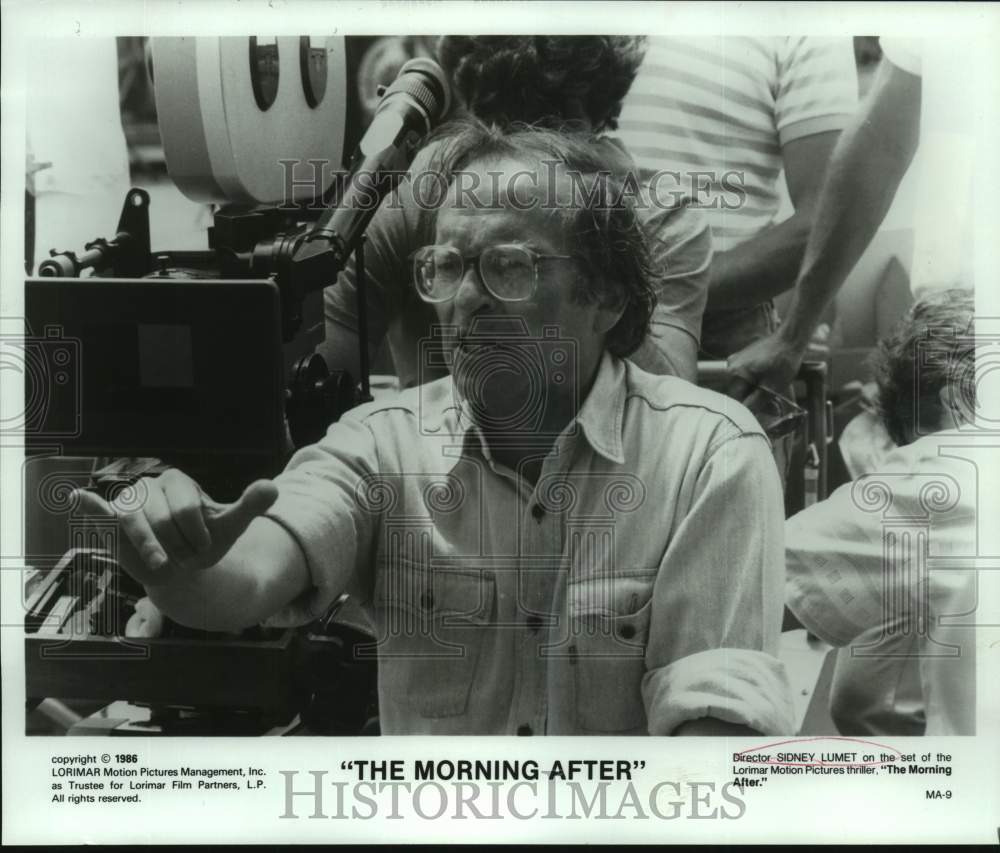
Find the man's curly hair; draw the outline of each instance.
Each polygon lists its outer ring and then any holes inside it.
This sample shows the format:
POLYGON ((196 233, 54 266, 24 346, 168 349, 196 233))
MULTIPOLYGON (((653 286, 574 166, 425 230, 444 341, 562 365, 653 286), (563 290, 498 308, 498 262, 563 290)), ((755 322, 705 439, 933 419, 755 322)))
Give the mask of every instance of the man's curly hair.
POLYGON ((624 98, 634 80, 645 51, 645 38, 629 36, 443 36, 438 44, 438 58, 461 100, 472 114, 485 122, 505 126, 517 121, 550 127, 560 127, 587 122, 595 132, 615 129, 624 98))
POLYGON ((974 300, 972 292, 963 290, 946 290, 915 303, 889 335, 879 342, 871 362, 878 391, 879 414, 891 438, 899 446, 906 445, 922 435, 937 431, 943 415, 940 391, 950 385, 970 407, 975 405, 975 377, 974 300))
POLYGON ((626 357, 637 349, 647 334, 657 299, 658 284, 643 227, 621 179, 614 176, 604 148, 592 133, 576 133, 519 125, 506 129, 474 119, 462 119, 439 128, 434 137, 442 140, 429 167, 440 174, 445 186, 452 185, 458 172, 477 163, 497 163, 504 160, 536 165, 538 169, 563 168, 578 181, 568 203, 558 208, 566 224, 570 251, 580 262, 582 274, 574 297, 579 302, 613 309, 624 306, 623 314, 608 334, 604 346, 615 356, 626 357))

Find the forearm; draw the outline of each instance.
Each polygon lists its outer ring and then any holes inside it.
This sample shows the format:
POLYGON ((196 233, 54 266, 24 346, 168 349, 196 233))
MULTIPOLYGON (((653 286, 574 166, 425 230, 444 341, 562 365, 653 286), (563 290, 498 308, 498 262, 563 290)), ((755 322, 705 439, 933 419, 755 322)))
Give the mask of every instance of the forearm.
POLYGON ((715 311, 751 307, 770 300, 793 286, 802 261, 812 221, 812 210, 800 210, 784 221, 766 230, 756 237, 728 251, 716 253, 713 260, 706 315, 715 311))
POLYGON ((835 150, 824 186, 816 207, 815 221, 805 250, 802 266, 780 335, 789 345, 804 348, 827 306, 870 242, 888 211, 900 183, 913 157, 919 137, 920 78, 890 68, 884 69, 880 84, 851 128, 845 130, 835 150))
POLYGON ((864 139, 871 132, 863 127, 859 132, 859 139, 846 150, 844 158, 831 171, 829 184, 823 195, 812 234, 805 249, 801 271, 781 332, 786 343, 804 349, 828 305, 867 247, 889 209, 903 171, 899 160, 883 156, 876 157, 877 163, 873 164, 864 139), (874 179, 867 173, 874 170, 880 177, 874 179))
POLYGON ((184 571, 181 566, 167 572, 164 582, 147 584, 147 593, 155 605, 175 622, 190 627, 213 631, 237 631, 260 623, 280 609, 308 587, 310 580, 304 557, 297 543, 281 526, 266 517, 254 521, 229 552, 215 565, 200 571, 184 571))

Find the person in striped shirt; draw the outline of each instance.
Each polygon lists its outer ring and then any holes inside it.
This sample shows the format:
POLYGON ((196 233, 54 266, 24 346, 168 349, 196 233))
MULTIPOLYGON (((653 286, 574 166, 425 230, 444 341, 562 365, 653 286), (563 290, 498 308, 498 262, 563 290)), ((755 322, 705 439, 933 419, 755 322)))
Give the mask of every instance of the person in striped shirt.
MULTIPOLYGON (((701 358, 727 358, 777 329, 772 299, 794 285, 829 156, 841 130, 856 108, 857 81, 851 40, 804 37, 739 38, 733 37, 652 37, 638 75, 626 99, 620 118, 620 136, 643 169, 680 178, 711 222, 714 253, 707 306, 702 326, 701 358), (782 172, 795 212, 789 219, 776 223, 782 196, 782 172)), ((743 400, 753 388, 753 377, 746 376, 733 380, 727 391, 743 400)))
POLYGON ((773 385, 796 372, 816 324, 883 222, 905 175, 917 170, 911 291, 917 299, 937 289, 973 289, 975 264, 973 249, 977 207, 992 210, 996 188, 988 181, 988 162, 997 146, 987 135, 996 124, 981 105, 998 101, 983 94, 983 86, 999 78, 990 41, 959 38, 917 39, 881 38, 880 43, 885 55, 862 107, 846 128, 833 156, 791 302, 782 329, 738 355, 738 370, 773 385))

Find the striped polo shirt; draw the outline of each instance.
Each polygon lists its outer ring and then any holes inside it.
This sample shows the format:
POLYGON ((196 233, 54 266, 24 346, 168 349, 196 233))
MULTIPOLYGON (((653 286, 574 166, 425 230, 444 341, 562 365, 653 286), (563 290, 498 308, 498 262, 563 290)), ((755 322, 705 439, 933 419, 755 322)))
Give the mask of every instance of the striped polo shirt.
POLYGON ((752 238, 774 221, 781 199, 782 145, 816 133, 842 130, 856 107, 857 83, 851 38, 771 37, 653 37, 638 75, 626 99, 620 119, 620 135, 642 169, 680 173, 682 183, 707 214, 714 236, 714 249, 721 252, 752 238))

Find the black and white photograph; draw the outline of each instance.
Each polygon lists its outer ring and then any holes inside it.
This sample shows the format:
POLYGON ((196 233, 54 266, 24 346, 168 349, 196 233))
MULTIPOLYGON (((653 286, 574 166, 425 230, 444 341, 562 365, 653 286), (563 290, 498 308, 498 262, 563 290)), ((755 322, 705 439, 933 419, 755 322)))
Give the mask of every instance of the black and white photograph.
POLYGON ((81 821, 92 841, 136 842, 154 822, 168 841, 817 841, 990 840, 1000 818, 997 729, 1000 307, 996 304, 1000 14, 988 4, 853 7, 839 18, 829 4, 526 4, 261 4, 220 1, 201 5, 149 3, 146 17, 121 4, 4 4, 2 332, 4 819, 21 844, 71 838, 44 824, 81 821), (836 808, 859 816, 847 830, 828 821, 836 808))

